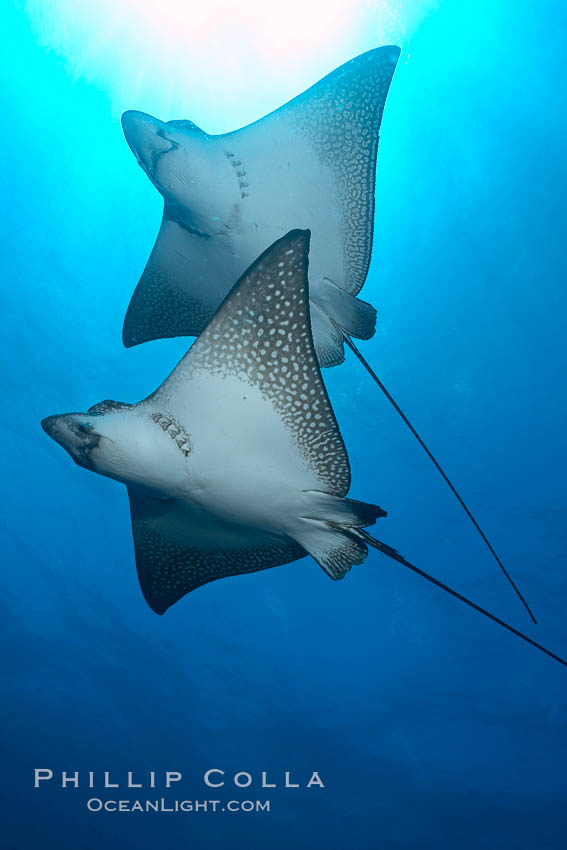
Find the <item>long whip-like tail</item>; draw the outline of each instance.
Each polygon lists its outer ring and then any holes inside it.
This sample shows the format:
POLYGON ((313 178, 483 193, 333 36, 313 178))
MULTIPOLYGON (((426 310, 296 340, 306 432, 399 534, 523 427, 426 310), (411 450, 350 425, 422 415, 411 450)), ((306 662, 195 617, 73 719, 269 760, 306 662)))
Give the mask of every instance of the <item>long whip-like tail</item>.
POLYGON ((535 625, 537 621, 529 605, 497 554, 478 522, 449 478, 442 467, 396 401, 355 345, 349 336, 345 334, 345 341, 361 363, 395 409, 437 469, 449 487, 481 537, 503 573, 525 608, 535 625))
POLYGON ((504 628, 560 663, 567 668, 567 661, 560 657, 504 621, 445 584, 406 560, 393 548, 377 540, 365 531, 357 529, 354 533, 357 538, 362 540, 384 554, 408 568, 438 587, 504 628))

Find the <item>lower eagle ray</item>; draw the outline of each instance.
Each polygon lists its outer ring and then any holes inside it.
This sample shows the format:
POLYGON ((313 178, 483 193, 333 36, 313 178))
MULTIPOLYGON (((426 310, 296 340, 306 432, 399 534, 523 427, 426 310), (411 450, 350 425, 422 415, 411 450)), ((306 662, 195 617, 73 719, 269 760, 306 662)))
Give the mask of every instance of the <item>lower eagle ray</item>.
POLYGON ((319 364, 328 367, 343 363, 346 342, 403 419, 451 489, 535 624, 535 616, 473 514, 431 451, 354 344, 351 338, 369 339, 375 333, 376 313, 374 307, 357 297, 365 282, 371 258, 375 207, 374 190, 379 133, 383 112, 400 51, 392 45, 373 49, 349 61, 285 105, 247 127, 221 135, 210 135, 188 120, 161 121, 140 111, 128 111, 121 117, 125 137, 140 166, 164 198, 163 218, 157 240, 129 305, 123 327, 123 343, 128 347, 156 338, 198 335, 244 270, 277 236, 298 225, 312 230, 309 291, 312 332, 319 364))
POLYGON ((387 513, 376 505, 346 498, 351 482, 349 460, 317 363, 309 316, 308 277, 309 231, 295 230, 280 239, 251 265, 173 372, 154 393, 135 405, 106 400, 81 413, 50 416, 41 423, 45 431, 69 453, 78 465, 128 485, 137 570, 142 591, 150 607, 160 615, 191 590, 213 580, 278 566, 310 554, 332 579, 342 579, 352 566, 364 562, 369 545, 427 579, 563 664, 567 662, 402 558, 396 551, 364 531, 387 513))

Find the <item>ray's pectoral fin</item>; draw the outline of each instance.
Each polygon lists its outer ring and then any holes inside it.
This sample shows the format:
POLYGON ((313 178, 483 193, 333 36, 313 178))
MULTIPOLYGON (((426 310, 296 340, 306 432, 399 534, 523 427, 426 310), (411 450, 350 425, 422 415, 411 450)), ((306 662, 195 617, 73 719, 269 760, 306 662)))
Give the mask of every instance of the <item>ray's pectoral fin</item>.
POLYGON ((310 491, 305 494, 309 497, 309 506, 304 515, 299 517, 293 531, 293 537, 319 564, 331 578, 336 580, 343 578, 353 565, 362 563, 369 552, 364 541, 355 535, 358 530, 374 524, 378 518, 386 516, 386 512, 376 505, 339 497, 318 491, 310 491))
POLYGON ((322 487, 341 495, 346 494, 350 485, 350 469, 346 452, 316 358, 311 329, 308 290, 308 273, 309 231, 293 230, 278 240, 252 264, 242 276, 187 354, 158 392, 166 397, 176 397, 180 405, 187 396, 187 382, 196 371, 213 372, 225 376, 235 376, 257 388, 264 398, 270 401, 297 445, 305 463, 316 475, 322 487))
POLYGON ((157 499, 140 490, 128 486, 137 570, 143 596, 154 612, 161 614, 188 593, 207 583, 221 578, 254 572, 288 563, 305 556, 306 552, 296 543, 277 542, 260 545, 237 543, 221 547, 212 534, 210 546, 189 545, 183 541, 180 529, 187 521, 187 513, 180 514, 178 505, 174 501, 157 499))
POLYGON ((282 145, 278 149, 280 161, 293 167, 291 173, 301 176, 305 151, 315 154, 322 165, 329 170, 334 179, 327 184, 332 193, 328 194, 322 184, 319 188, 320 204, 337 204, 344 238, 345 268, 344 289, 355 296, 364 284, 368 270, 372 248, 374 213, 374 194, 379 133, 386 99, 400 53, 400 47, 388 45, 367 52, 342 65, 282 107, 258 121, 231 134, 242 143, 244 156, 251 159, 268 144, 272 147, 275 134, 274 125, 283 128, 282 145))
POLYGON ((201 273, 209 280, 214 280, 223 291, 227 291, 231 285, 232 263, 222 239, 189 230, 164 214, 157 239, 147 264, 129 304, 123 327, 123 343, 127 348, 154 339, 198 335, 210 319, 219 300, 214 293, 203 286, 188 287, 191 281, 198 280, 201 273))

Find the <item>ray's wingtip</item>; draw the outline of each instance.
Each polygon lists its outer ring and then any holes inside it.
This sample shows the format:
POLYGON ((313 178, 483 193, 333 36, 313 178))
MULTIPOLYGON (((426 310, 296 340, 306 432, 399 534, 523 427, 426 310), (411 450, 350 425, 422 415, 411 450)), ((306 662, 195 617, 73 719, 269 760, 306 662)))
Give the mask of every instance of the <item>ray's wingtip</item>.
POLYGON ((395 69, 401 53, 401 47, 397 45, 388 45, 381 49, 386 53, 387 59, 395 69))
POLYGON ((311 239, 311 229, 304 229, 296 228, 289 231, 282 239, 282 241, 289 242, 298 241, 304 244, 308 253, 311 239))
POLYGON ((391 62, 394 66, 396 64, 401 54, 402 49, 399 45, 391 44, 377 46, 362 54, 357 58, 361 60, 367 60, 384 61, 384 59, 391 62))
POLYGON ((168 604, 161 603, 153 599, 152 600, 142 591, 143 596, 145 601, 150 609, 153 613, 159 616, 163 616, 166 612, 171 606, 168 604))
POLYGON ((122 333, 122 341, 125 348, 129 348, 133 347, 139 343, 133 335, 132 332, 128 327, 126 321, 123 326, 122 333))

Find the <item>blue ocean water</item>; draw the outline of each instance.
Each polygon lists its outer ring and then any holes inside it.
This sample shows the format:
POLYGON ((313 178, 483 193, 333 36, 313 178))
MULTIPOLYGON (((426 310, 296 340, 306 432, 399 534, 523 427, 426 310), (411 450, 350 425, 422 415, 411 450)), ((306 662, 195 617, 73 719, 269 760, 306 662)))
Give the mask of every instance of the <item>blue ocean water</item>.
MULTIPOLYGON (((135 571, 125 487, 77 468, 39 426, 46 414, 83 409, 105 397, 135 402, 157 386, 187 348, 184 340, 159 341, 125 351, 120 336, 124 312, 153 243, 161 215, 161 199, 139 169, 120 132, 119 113, 128 107, 160 112, 153 85, 151 104, 123 102, 88 73, 88 55, 80 72, 34 28, 21 2, 5 4, 1 143, 3 168, 2 337, 6 358, 2 426, 4 488, 1 599, 5 652, 3 687, 3 846, 93 849, 162 847, 396 849, 560 850, 566 839, 567 677, 560 666, 375 552, 341 582, 330 582, 312 560, 204 586, 158 618, 141 597, 135 571), (33 768, 103 773, 124 781, 127 772, 182 771, 184 799, 271 799, 270 813, 92 813, 84 805, 94 792, 49 784, 33 789, 33 768), (207 790, 201 775, 211 767, 283 783, 285 770, 303 785, 316 769, 326 788, 207 790)), ((352 496, 386 507, 379 534, 416 563, 563 655, 567 654, 566 605, 565 390, 565 100, 564 6, 556 2, 445 3, 431 7, 406 37, 384 116, 378 167, 374 256, 363 295, 379 307, 379 332, 361 348, 454 477, 537 613, 540 624, 533 628, 461 511, 417 445, 353 358, 324 374, 353 466, 352 496)), ((262 100, 231 106, 230 120, 241 124, 274 107, 262 86, 262 100)), ((190 93, 181 114, 169 103, 163 116, 215 121, 213 103, 189 115, 190 93)), ((348 40, 335 65, 373 45, 348 40)), ((123 787, 113 797, 132 798, 123 787)))

